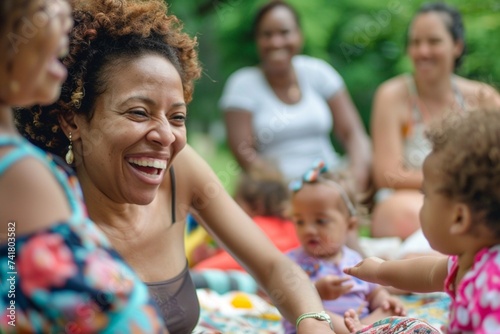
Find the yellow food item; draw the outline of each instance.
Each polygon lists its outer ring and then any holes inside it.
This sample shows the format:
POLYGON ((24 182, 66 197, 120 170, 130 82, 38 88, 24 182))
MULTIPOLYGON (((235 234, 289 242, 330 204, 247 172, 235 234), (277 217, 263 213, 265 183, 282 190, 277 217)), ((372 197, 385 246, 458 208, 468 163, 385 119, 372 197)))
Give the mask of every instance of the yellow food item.
POLYGON ((282 319, 280 315, 279 314, 269 313, 263 313, 260 317, 266 320, 275 321, 280 321, 282 319))
POLYGON ((231 305, 236 308, 249 309, 253 308, 253 305, 251 301, 247 295, 243 293, 236 293, 231 301, 231 305))

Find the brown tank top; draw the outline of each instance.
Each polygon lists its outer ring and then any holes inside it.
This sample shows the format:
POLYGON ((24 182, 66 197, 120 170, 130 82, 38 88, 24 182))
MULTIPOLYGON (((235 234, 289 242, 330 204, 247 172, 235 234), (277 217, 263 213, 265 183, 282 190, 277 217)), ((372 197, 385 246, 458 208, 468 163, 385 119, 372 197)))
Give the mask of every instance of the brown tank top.
MULTIPOLYGON (((178 334, 191 333, 196 326, 200 313, 200 308, 194 284, 189 273, 188 266, 186 260, 186 267, 176 277, 160 282, 146 283, 151 294, 158 306, 165 322, 170 333, 178 334)), ((171 166, 170 171, 172 195, 171 207, 172 211, 172 224, 176 222, 175 207, 175 176, 173 168, 171 166)))

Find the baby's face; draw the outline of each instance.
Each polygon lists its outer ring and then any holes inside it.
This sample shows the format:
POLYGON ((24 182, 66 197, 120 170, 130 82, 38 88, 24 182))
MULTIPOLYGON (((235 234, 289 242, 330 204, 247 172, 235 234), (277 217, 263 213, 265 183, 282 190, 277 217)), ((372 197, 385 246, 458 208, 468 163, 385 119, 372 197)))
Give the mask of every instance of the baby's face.
POLYGON ((292 218, 295 224, 297 235, 302 245, 305 252, 312 256, 325 259, 334 259, 339 255, 340 257, 342 247, 346 243, 348 231, 353 228, 353 224, 350 219, 344 204, 342 198, 335 187, 322 183, 310 184, 306 183, 298 192, 294 194, 291 201, 292 207, 292 218))
POLYGON ((423 172, 424 178, 422 186, 422 191, 424 194, 424 202, 420 212, 420 220, 423 233, 429 242, 432 248, 445 254, 453 254, 456 247, 454 240, 455 240, 453 233, 451 233, 453 225, 456 220, 456 214, 454 208, 455 202, 448 198, 440 191, 443 187, 443 176, 440 170, 442 165, 440 153, 431 153, 425 160, 423 166, 423 172))

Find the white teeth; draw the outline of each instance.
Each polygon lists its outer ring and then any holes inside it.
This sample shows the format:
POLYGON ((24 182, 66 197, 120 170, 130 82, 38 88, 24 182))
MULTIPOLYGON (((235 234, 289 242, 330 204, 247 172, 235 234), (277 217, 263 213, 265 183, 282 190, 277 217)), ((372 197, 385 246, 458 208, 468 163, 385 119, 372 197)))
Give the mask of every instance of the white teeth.
POLYGON ((286 50, 285 50, 279 49, 281 50, 276 50, 269 52, 269 58, 274 59, 279 59, 284 57, 288 57, 289 56, 289 52, 286 50))
POLYGON ((129 158, 128 161, 134 164, 145 167, 151 167, 159 169, 166 169, 167 163, 165 160, 151 159, 141 159, 129 158))

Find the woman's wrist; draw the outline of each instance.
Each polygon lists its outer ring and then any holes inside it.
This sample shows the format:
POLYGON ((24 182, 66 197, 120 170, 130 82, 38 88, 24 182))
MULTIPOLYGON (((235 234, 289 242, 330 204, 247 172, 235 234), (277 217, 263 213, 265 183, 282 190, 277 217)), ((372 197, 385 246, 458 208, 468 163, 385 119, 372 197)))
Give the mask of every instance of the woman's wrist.
POLYGON ((318 326, 328 326, 333 332, 334 330, 333 325, 329 314, 324 311, 319 312, 315 312, 305 313, 301 315, 297 318, 296 325, 297 330, 300 328, 311 328, 312 325, 315 329, 318 326))

